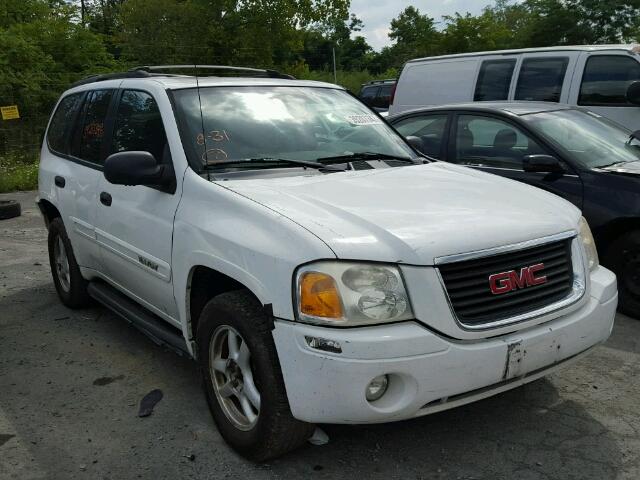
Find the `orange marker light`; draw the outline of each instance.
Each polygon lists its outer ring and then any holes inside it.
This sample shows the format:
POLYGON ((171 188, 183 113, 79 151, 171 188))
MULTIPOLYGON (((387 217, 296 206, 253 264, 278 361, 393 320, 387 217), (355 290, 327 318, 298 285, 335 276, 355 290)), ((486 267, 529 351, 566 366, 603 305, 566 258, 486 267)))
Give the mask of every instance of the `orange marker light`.
POLYGON ((303 314, 317 317, 338 319, 342 318, 343 314, 341 299, 334 279, 330 276, 322 273, 314 272, 308 272, 303 274, 300 280, 300 310, 303 314))

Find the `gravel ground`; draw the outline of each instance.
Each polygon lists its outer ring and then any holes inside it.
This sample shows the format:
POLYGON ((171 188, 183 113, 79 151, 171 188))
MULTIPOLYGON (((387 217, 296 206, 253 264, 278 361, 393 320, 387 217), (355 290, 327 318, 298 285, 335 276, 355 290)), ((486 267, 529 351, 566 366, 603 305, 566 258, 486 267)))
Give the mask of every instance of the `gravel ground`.
POLYGON ((619 315, 611 339, 587 358, 548 378, 472 405, 414 420, 375 426, 324 426, 331 440, 326 446, 309 446, 263 466, 249 463, 232 452, 221 439, 209 414, 194 363, 156 345, 101 307, 71 312, 59 302, 51 281, 46 251, 46 232, 34 202, 35 194, 27 192, 1 196, 22 201, 24 214, 18 218, 0 222, 0 479, 192 479, 334 478, 471 479, 640 479, 640 322, 619 315), (151 417, 137 418, 139 399, 157 387, 165 393, 151 417))

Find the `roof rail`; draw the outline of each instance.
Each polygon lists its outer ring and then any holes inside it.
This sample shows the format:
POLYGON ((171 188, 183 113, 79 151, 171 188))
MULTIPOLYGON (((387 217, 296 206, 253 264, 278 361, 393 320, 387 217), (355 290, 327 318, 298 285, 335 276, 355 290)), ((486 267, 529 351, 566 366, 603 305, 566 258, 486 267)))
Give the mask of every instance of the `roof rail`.
POLYGON ((241 73, 251 74, 251 76, 272 78, 291 79, 295 79, 295 77, 274 70, 243 67, 228 66, 208 65, 150 65, 135 67, 125 72, 118 72, 112 73, 91 75, 71 84, 70 88, 76 87, 82 85, 108 80, 134 78, 143 78, 157 76, 182 76, 186 74, 176 74, 166 73, 166 70, 207 70, 243 74, 241 73))
MULTIPOLYGON (((193 64, 191 65, 164 65, 142 66, 136 67, 129 71, 141 71, 151 73, 155 73, 168 70, 204 70, 242 74, 245 73, 253 76, 286 79, 296 79, 293 76, 281 73, 275 70, 267 69, 260 69, 245 67, 218 65, 203 65, 193 64)), ((216 76, 214 73, 210 76, 216 76)))
POLYGON ((128 71, 126 72, 119 72, 103 74, 96 74, 88 76, 71 84, 69 88, 71 88, 100 81, 111 80, 116 79, 135 78, 139 78, 151 76, 147 72, 141 71, 128 71))

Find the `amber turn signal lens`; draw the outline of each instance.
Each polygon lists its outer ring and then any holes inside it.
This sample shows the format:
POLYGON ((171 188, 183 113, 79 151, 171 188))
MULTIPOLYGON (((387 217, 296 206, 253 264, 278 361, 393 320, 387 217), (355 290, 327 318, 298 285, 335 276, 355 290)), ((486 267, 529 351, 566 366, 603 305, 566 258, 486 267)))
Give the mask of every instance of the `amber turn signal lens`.
POLYGON ((343 317, 342 305, 339 293, 334 279, 330 276, 322 273, 314 272, 308 272, 303 274, 300 280, 300 312, 306 315, 325 318, 339 319, 343 317))

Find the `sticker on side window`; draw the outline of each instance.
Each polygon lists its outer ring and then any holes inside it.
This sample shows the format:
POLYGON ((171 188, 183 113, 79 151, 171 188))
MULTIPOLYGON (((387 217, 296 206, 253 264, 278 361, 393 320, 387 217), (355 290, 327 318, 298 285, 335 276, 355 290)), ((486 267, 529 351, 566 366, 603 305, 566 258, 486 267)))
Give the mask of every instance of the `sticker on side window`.
POLYGON ((374 125, 383 123, 381 119, 374 115, 364 114, 362 115, 350 115, 345 117, 348 122, 354 125, 374 125))

